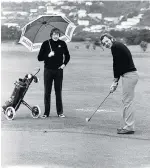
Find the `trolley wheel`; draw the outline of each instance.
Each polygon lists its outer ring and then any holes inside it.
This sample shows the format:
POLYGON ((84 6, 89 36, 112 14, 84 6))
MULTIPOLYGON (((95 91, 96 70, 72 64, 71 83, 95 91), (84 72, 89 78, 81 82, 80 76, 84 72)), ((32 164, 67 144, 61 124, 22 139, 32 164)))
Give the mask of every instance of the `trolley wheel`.
POLYGON ((5 116, 7 119, 8 120, 13 120, 16 114, 15 109, 12 107, 7 107, 7 109, 5 111, 5 116))
POLYGON ((41 115, 41 111, 39 107, 39 106, 36 105, 32 107, 32 110, 31 115, 33 118, 37 118, 41 115))

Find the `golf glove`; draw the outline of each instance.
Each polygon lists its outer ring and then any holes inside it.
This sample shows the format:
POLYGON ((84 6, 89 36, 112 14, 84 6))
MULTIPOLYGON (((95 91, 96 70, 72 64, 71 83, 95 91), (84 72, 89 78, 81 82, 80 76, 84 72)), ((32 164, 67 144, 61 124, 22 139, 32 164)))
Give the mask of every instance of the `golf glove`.
POLYGON ((118 85, 118 82, 114 81, 111 86, 110 88, 110 92, 113 93, 116 89, 118 85))

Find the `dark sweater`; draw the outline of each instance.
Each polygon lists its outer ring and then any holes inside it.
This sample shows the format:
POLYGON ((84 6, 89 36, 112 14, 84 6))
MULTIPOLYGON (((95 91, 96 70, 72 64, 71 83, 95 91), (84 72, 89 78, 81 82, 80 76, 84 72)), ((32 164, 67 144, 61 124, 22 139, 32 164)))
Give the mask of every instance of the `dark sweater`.
POLYGON ((121 76, 125 73, 129 72, 136 71, 136 70, 132 57, 130 50, 123 44, 119 42, 117 42, 115 41, 112 46, 111 49, 111 50, 113 57, 113 66, 114 78, 118 78, 119 80, 120 76, 121 76))
POLYGON ((48 57, 48 55, 50 52, 51 51, 50 48, 48 40, 43 42, 43 44, 41 46, 38 56, 38 61, 44 61, 44 67, 48 69, 57 69, 63 64, 67 65, 67 63, 68 63, 70 59, 70 55, 66 44, 65 42, 61 40, 55 41, 51 39, 49 39, 52 51, 54 51, 54 56, 50 57, 48 57))

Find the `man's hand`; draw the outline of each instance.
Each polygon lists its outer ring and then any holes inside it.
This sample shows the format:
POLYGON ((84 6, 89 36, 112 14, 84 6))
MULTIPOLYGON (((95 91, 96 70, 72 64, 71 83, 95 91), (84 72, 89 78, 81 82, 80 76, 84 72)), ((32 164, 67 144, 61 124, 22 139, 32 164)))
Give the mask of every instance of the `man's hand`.
POLYGON ((63 64, 57 69, 64 69, 65 68, 65 64, 63 64))
POLYGON ((118 82, 114 81, 113 82, 110 88, 110 92, 113 93, 116 89, 118 85, 118 82))
POLYGON ((50 57, 54 56, 54 52, 52 50, 48 55, 48 57, 50 57))

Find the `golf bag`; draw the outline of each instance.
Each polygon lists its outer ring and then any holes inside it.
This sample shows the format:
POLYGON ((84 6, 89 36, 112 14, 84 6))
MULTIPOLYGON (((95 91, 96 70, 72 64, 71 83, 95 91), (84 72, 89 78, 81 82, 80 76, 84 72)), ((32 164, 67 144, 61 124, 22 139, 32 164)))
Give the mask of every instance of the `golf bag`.
POLYGON ((14 117, 16 113, 15 113, 18 109, 19 108, 21 103, 28 107, 32 112, 31 114, 33 118, 38 118, 40 114, 40 108, 38 106, 34 106, 32 107, 27 104, 23 99, 29 87, 33 80, 34 80, 35 83, 39 82, 38 81, 38 77, 37 79, 36 75, 40 70, 39 68, 37 72, 35 75, 30 74, 26 74, 24 78, 19 78, 19 80, 14 83, 15 85, 15 87, 9 99, 5 103, 2 107, 2 111, 3 111, 7 119, 10 120, 14 119, 14 117))
POLYGON ((11 96, 10 97, 8 101, 6 101, 4 106, 1 107, 5 110, 8 108, 6 107, 12 106, 10 107, 16 108, 17 105, 20 99, 21 100, 23 97, 24 93, 25 93, 27 88, 27 84, 25 80, 23 81, 22 79, 18 79, 20 80, 15 82, 15 87, 13 91, 11 96))

